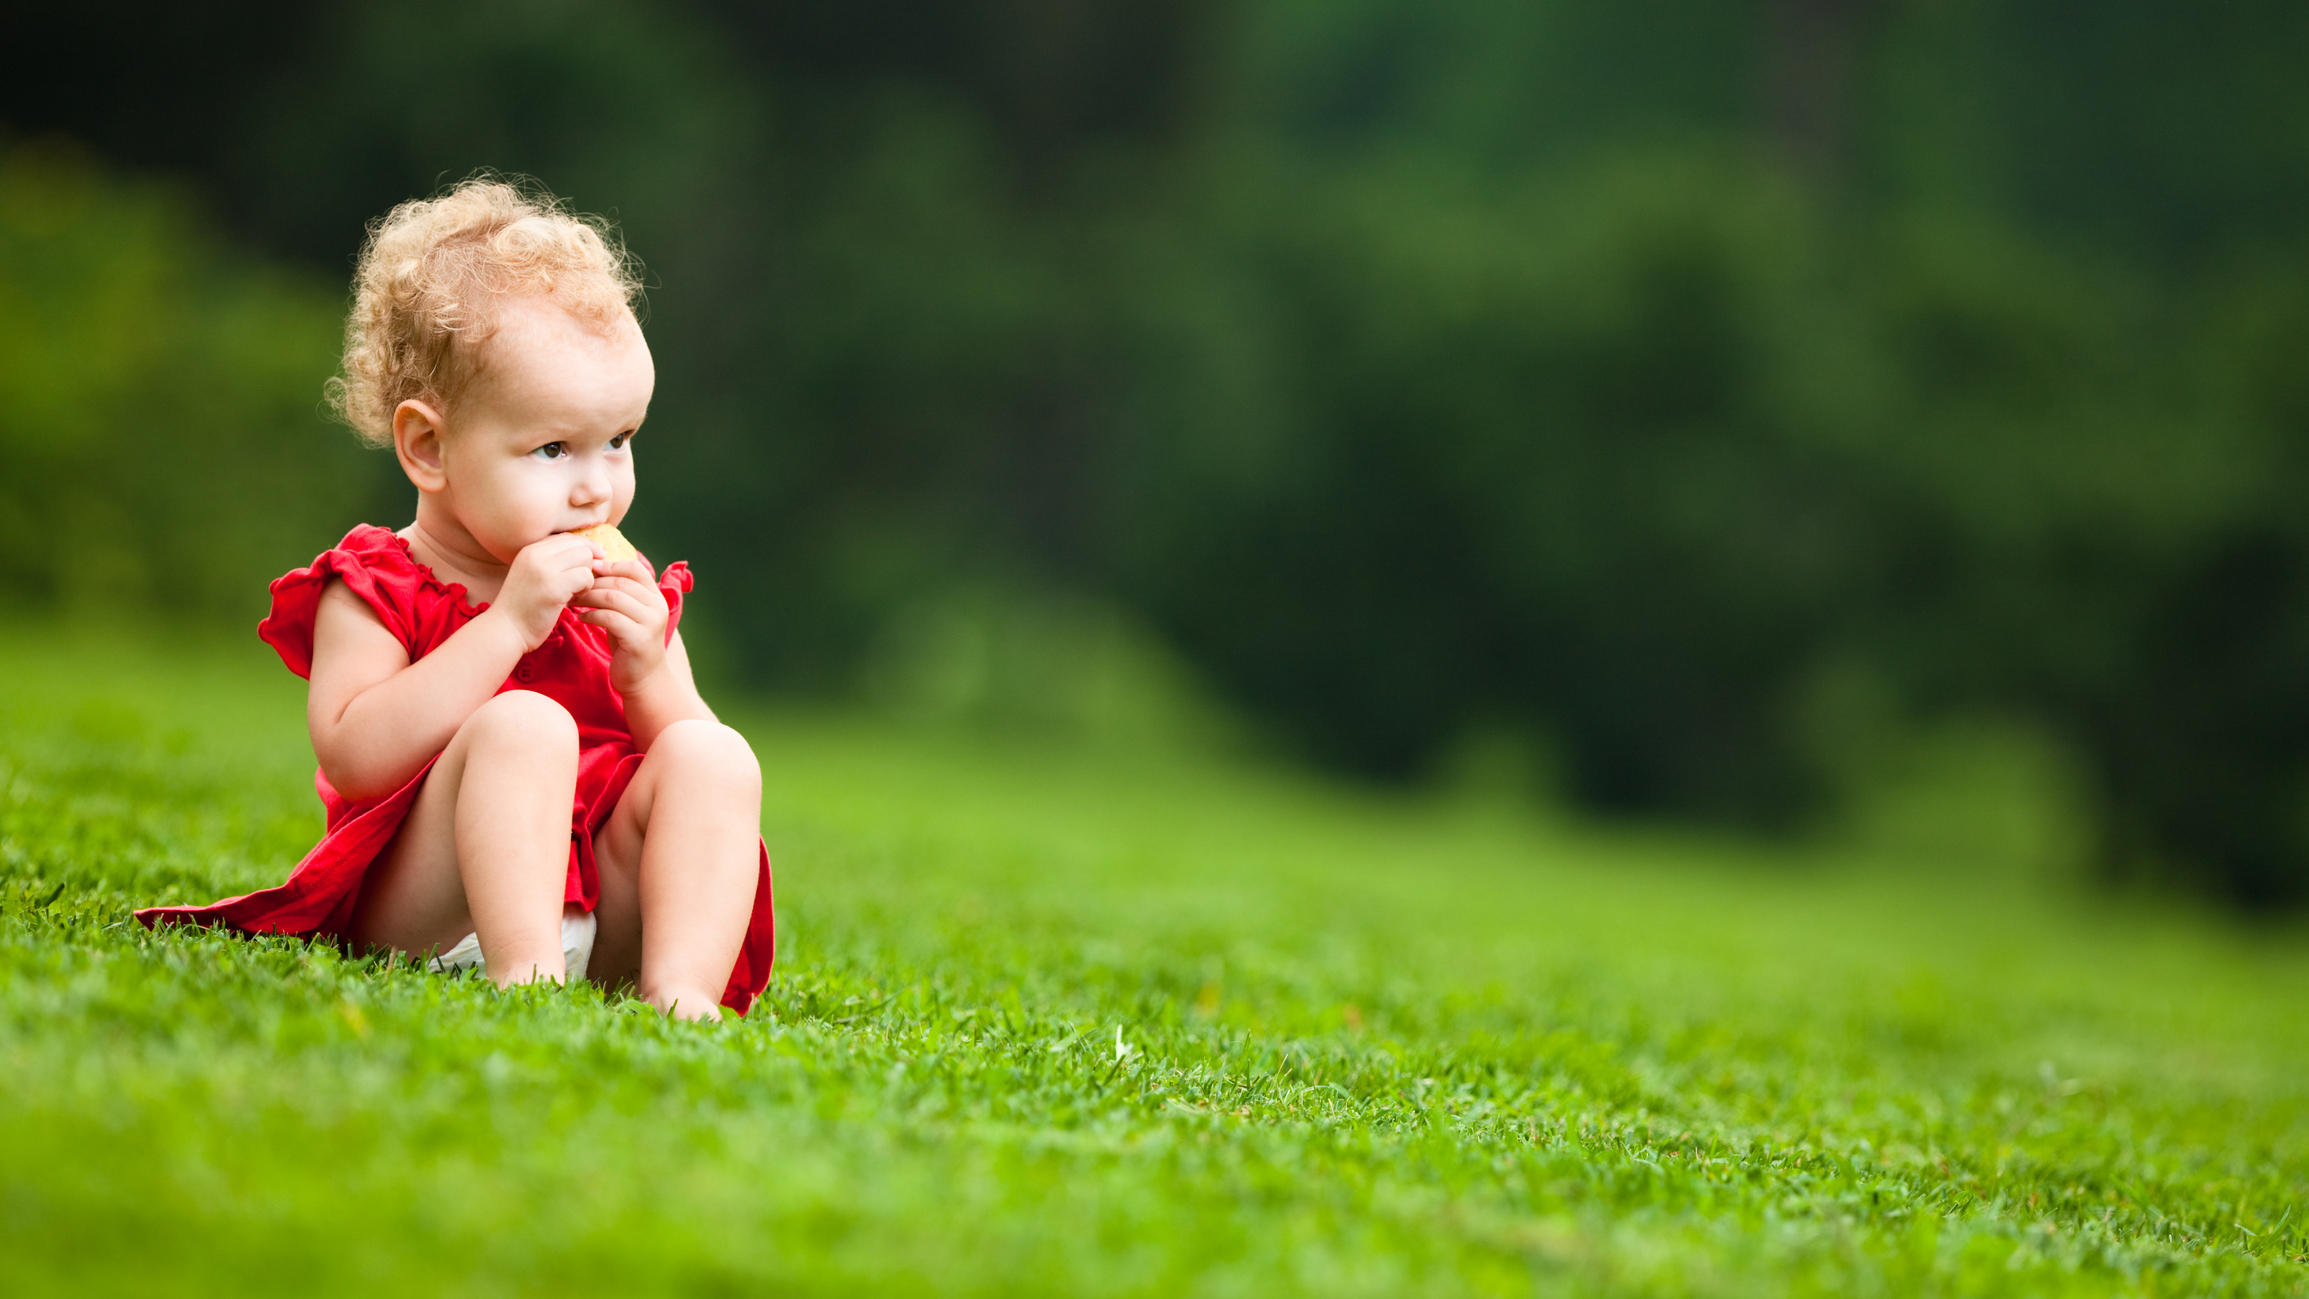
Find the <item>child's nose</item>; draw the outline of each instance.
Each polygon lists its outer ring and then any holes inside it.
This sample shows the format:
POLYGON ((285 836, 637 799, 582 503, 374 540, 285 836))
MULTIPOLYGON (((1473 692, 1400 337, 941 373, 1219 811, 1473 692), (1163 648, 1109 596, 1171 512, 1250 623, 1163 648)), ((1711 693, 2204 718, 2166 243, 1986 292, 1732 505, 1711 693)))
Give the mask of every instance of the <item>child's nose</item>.
POLYGON ((612 490, 608 465, 600 457, 586 457, 582 471, 573 487, 572 503, 578 505, 589 505, 608 498, 612 490))

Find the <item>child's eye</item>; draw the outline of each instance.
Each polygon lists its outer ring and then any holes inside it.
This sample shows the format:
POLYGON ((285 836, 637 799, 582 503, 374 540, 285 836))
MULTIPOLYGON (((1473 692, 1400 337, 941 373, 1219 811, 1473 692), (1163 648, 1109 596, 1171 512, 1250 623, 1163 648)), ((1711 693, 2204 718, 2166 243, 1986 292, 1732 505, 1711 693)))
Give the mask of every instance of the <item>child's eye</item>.
POLYGON ((561 458, 568 454, 566 442, 556 441, 541 446, 533 450, 532 454, 549 460, 561 458))
POLYGON ((618 450, 625 447, 633 435, 633 431, 629 430, 614 436, 607 444, 610 450, 618 450))

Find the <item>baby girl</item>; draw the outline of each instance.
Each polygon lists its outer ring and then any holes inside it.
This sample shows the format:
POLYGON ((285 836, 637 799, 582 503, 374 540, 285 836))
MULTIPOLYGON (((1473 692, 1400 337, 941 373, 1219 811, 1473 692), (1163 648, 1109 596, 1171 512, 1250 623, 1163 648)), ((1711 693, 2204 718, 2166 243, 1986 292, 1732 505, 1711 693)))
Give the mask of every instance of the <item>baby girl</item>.
POLYGON ((358 950, 389 949, 447 967, 478 964, 499 984, 586 976, 685 1018, 718 1018, 720 1005, 742 1013, 766 984, 773 954, 770 865, 759 834, 759 770, 746 740, 716 719, 697 691, 677 624, 691 573, 682 562, 656 574, 644 558, 615 559, 579 531, 623 520, 635 494, 634 443, 654 390, 653 359, 630 307, 639 279, 615 240, 548 197, 479 178, 433 200, 404 203, 375 225, 359 260, 341 378, 330 387, 337 409, 368 443, 391 447, 419 496, 414 522, 399 531, 356 526, 337 547, 272 583, 272 610, 258 632, 309 685, 308 718, 328 832, 281 886, 201 907, 153 907, 139 918, 329 937, 358 950))

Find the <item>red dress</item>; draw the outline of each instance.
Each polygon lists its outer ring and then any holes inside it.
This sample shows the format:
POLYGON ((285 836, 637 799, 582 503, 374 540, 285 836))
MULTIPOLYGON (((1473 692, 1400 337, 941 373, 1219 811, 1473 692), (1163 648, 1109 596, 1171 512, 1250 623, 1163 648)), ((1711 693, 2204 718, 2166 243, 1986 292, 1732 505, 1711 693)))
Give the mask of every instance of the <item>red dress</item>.
MULTIPOLYGON (((611 643, 608 634, 566 608, 546 641, 521 659, 499 691, 530 690, 553 699, 569 711, 579 729, 580 759, 571 820, 571 846, 565 900, 591 912, 600 897, 593 841, 642 761, 610 677, 611 643)), ((324 588, 334 578, 367 603, 415 662, 480 613, 461 585, 443 583, 411 554, 407 542, 388 529, 362 524, 307 568, 292 571, 272 583, 272 611, 257 630, 299 677, 310 676, 315 619, 324 588)), ((387 846, 420 791, 432 760, 403 787, 381 798, 359 801, 343 798, 317 770, 314 782, 327 813, 325 835, 280 886, 202 906, 155 907, 135 913, 148 927, 165 922, 228 926, 245 932, 343 937, 350 923, 365 871, 387 846)), ((741 1015, 766 985, 775 951, 770 865, 765 844, 749 926, 721 1002, 741 1015)), ((668 637, 679 622, 683 596, 694 584, 686 562, 667 567, 659 583, 669 608, 668 637)))

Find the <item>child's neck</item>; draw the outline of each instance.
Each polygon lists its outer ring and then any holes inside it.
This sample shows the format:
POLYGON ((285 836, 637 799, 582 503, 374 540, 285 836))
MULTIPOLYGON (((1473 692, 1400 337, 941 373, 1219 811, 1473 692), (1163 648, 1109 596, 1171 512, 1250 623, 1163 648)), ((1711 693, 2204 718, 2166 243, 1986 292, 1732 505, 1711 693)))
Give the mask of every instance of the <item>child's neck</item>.
POLYGON ((415 521, 399 533, 409 543, 412 554, 442 581, 464 585, 469 601, 477 605, 494 602, 501 590, 510 566, 496 560, 475 538, 444 509, 428 508, 436 502, 422 498, 415 521))

